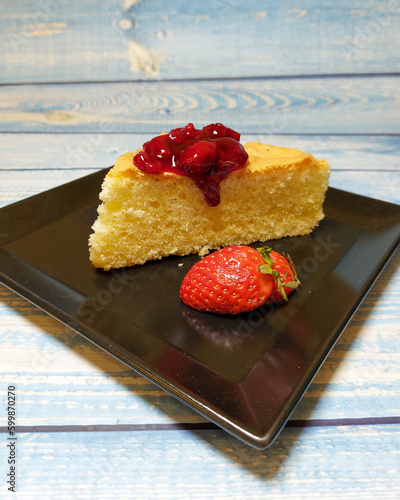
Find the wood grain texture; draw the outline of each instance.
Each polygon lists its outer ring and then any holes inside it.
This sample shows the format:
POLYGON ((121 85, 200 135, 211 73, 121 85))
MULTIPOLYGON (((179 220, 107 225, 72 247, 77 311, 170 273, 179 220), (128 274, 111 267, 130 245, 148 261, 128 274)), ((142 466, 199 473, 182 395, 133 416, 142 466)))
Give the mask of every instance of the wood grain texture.
POLYGON ((74 132, 99 134, 112 133, 158 133, 182 126, 190 121, 199 126, 218 121, 237 129, 243 134, 393 134, 400 134, 400 102, 398 96, 399 76, 377 76, 372 78, 353 77, 268 79, 243 79, 210 81, 126 83, 6 86, 0 87, 0 132, 74 132))
MULTIPOLYGON (((0 12, 0 207, 111 165, 120 154, 139 147, 153 135, 192 122, 198 127, 219 120, 241 132, 243 141, 253 140, 302 149, 331 162, 331 186, 400 204, 400 120, 399 82, 400 0, 340 0, 336 2, 251 0, 221 0, 186 3, 182 0, 2 0, 0 12)), ((6 386, 16 384, 18 398, 18 424, 34 431, 18 434, 18 488, 14 498, 46 500, 211 499, 367 500, 399 498, 400 451, 400 350, 399 345, 400 259, 399 250, 380 275, 329 355, 274 445, 265 451, 254 450, 212 425, 174 398, 7 289, 0 285, 0 431, 5 431, 6 386)), ((5 433, 0 432, 0 497, 13 498, 5 489, 6 463, 5 433)))
POLYGON ((285 2, 250 0, 245 3, 234 0, 188 3, 182 0, 167 1, 103 0, 50 0, 38 2, 6 0, 2 2, 0 24, 0 51, 1 83, 88 81, 109 81, 151 79, 211 78, 254 77, 289 75, 368 73, 387 73, 399 71, 400 65, 397 49, 399 42, 399 3, 395 0, 372 0, 367 3, 357 0, 335 2, 335 7, 328 3, 311 0, 304 2, 293 0, 285 2))
POLYGON ((62 498, 109 500, 144 499, 182 500, 191 499, 268 499, 281 500, 316 499, 372 500, 376 498, 394 499, 400 496, 400 487, 397 479, 400 472, 400 426, 387 425, 293 429, 284 429, 272 449, 261 451, 249 448, 227 434, 217 430, 181 431, 58 433, 28 433, 19 435, 19 498, 39 498, 43 500, 62 498), (45 470, 46 480, 42 479, 45 470))

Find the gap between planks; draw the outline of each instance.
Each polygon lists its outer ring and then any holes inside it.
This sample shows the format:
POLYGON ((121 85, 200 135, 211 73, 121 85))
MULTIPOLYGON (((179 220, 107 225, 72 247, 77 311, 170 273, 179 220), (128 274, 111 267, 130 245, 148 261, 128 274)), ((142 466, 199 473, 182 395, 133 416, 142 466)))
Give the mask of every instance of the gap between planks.
MULTIPOLYGON (((211 422, 200 422, 196 423, 138 424, 127 424, 115 425, 111 424, 91 425, 48 425, 16 426, 16 434, 32 432, 40 433, 59 432, 111 432, 120 431, 124 432, 135 431, 203 430, 210 430, 221 429, 217 425, 211 422)), ((400 416, 394 416, 390 417, 346 418, 328 420, 324 419, 296 420, 291 420, 286 423, 285 427, 290 428, 320 427, 329 427, 387 425, 400 424, 400 416)), ((0 426, 0 433, 8 433, 8 428, 4 426, 0 426)))

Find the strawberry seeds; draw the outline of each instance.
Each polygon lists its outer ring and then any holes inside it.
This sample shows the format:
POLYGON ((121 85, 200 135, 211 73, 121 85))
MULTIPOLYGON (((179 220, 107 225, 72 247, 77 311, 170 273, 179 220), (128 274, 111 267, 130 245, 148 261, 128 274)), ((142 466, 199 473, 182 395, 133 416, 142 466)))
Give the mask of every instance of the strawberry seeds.
POLYGON ((287 296, 300 284, 290 257, 281 255, 267 247, 256 249, 242 245, 237 245, 224 248, 205 257, 190 269, 183 280, 180 290, 180 297, 183 302, 194 309, 222 314, 237 314, 252 311, 267 302, 280 302, 284 300, 288 300, 287 296))

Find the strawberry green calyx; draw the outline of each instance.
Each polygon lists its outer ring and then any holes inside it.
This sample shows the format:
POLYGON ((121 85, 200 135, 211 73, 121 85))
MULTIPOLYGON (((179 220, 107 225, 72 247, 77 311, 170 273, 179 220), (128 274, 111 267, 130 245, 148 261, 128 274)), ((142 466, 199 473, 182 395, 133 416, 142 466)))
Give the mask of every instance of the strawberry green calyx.
POLYGON ((273 271, 274 262, 269 253, 273 250, 271 248, 264 246, 265 247, 257 248, 257 250, 261 256, 264 260, 266 264, 261 264, 258 268, 259 272, 266 274, 271 274, 274 278, 275 280, 279 279, 280 273, 277 271, 273 271))
POLYGON ((272 250, 273 249, 267 246, 262 246, 264 247, 257 248, 257 250, 268 265, 269 264, 272 268, 274 264, 274 263, 273 259, 272 259, 270 254, 272 250))
MULTIPOLYGON (((275 262, 271 256, 272 248, 265 246, 256 249, 264 260, 266 264, 261 264, 258 268, 259 272, 267 274, 271 274, 282 297, 286 301, 288 301, 287 293, 284 288, 293 290, 297 288, 300 284, 292 259, 288 254, 283 254, 279 257, 286 259, 288 271, 285 272, 280 272, 274 268, 275 262), (285 282, 288 277, 288 272, 290 277, 293 275, 293 279, 285 282)), ((276 257, 276 252, 274 252, 274 253, 276 257)))
MULTIPOLYGON (((284 256, 287 260, 294 275, 294 279, 297 284, 294 288, 298 288, 297 287, 300 283, 294 264, 289 254, 285 253, 283 253, 284 256)), ((290 282, 289 282, 284 285, 288 287, 288 283, 292 283, 290 282)))

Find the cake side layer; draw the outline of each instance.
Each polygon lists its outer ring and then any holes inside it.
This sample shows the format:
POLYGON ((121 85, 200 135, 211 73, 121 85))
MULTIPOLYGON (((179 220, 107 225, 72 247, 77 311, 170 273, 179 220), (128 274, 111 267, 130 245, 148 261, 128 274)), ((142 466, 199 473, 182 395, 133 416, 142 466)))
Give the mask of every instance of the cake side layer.
POLYGON ((203 194, 190 179, 172 174, 149 175, 138 170, 132 165, 133 153, 127 153, 118 159, 115 166, 106 176, 100 197, 103 202, 99 208, 99 216, 93 227, 94 231, 90 238, 90 257, 95 267, 107 269, 129 266, 170 255, 185 255, 198 252, 203 256, 208 250, 235 244, 247 244, 260 240, 274 239, 286 236, 309 234, 323 217, 322 205, 329 178, 329 166, 324 160, 318 161, 309 154, 296 150, 252 143, 244 145, 249 155, 249 161, 245 168, 234 172, 221 183, 221 203, 213 208, 205 203, 203 194))

